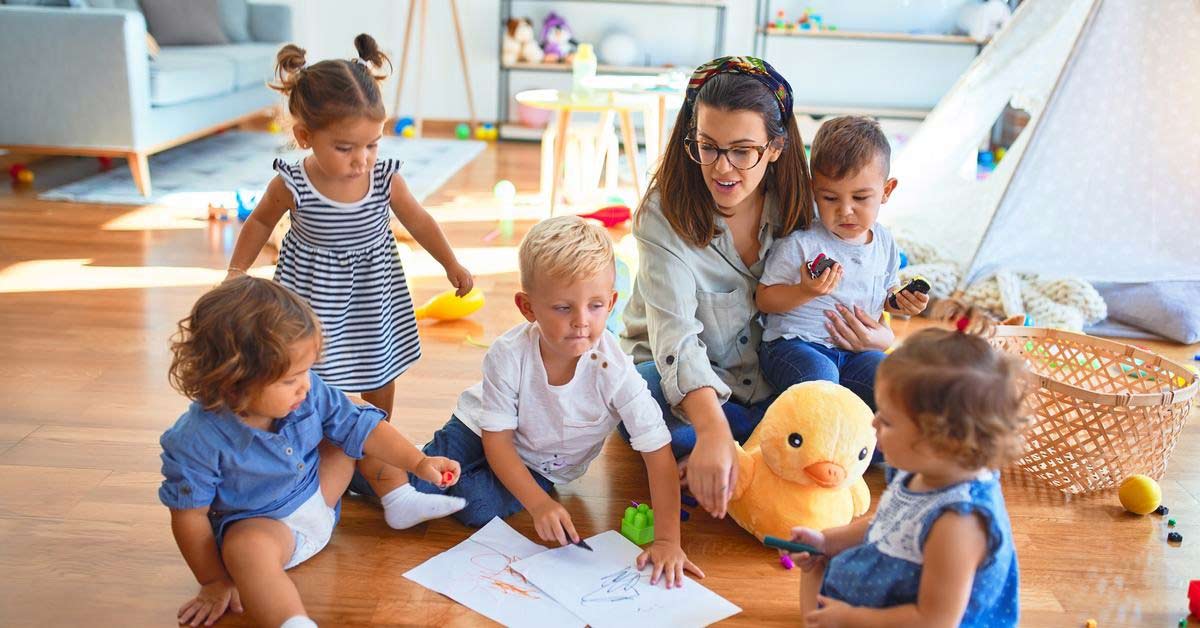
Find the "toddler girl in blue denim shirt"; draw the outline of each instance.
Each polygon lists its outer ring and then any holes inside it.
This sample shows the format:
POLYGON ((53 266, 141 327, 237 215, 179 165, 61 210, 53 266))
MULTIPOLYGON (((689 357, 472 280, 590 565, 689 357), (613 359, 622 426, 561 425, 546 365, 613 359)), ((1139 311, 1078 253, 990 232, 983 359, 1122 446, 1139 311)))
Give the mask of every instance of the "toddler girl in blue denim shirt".
POLYGON ((194 403, 161 438, 164 480, 159 491, 160 501, 170 509, 172 530, 180 550, 201 586, 199 593, 180 608, 177 620, 184 624, 212 624, 228 609, 241 613, 244 604, 259 625, 292 627, 317 626, 307 616, 296 587, 284 572, 319 552, 329 542, 355 463, 365 452, 440 486, 454 485, 460 473, 457 461, 424 455, 384 419, 383 410, 354 404, 310 370, 321 351, 321 325, 308 304, 286 288, 267 280, 244 276, 227 282, 201 297, 181 324, 172 346, 171 383, 194 403))

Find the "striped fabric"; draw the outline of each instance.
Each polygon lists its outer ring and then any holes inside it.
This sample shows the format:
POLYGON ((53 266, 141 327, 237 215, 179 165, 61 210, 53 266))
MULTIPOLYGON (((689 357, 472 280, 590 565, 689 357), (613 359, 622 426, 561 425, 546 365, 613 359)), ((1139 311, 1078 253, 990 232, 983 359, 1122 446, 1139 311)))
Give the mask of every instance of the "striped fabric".
POLYGON ((398 160, 378 160, 373 167, 370 191, 360 202, 340 203, 326 198, 311 184, 301 162, 290 164, 277 159, 273 165, 293 194, 295 205, 291 212, 291 227, 283 241, 274 278, 306 299, 323 322, 325 341, 322 359, 313 368, 326 383, 351 392, 364 392, 378 389, 392 381, 420 357, 419 338, 411 300, 395 240, 389 228, 391 178, 402 166, 398 160))

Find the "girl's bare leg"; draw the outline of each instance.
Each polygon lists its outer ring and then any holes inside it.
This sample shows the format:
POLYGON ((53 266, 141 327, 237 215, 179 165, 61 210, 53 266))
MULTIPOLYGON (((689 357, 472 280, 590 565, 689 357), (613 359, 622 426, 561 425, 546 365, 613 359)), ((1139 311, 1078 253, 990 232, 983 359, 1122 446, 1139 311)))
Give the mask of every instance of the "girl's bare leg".
POLYGON ((295 585, 285 572, 284 567, 294 551, 294 535, 286 525, 277 520, 266 518, 251 518, 232 523, 225 535, 222 547, 223 561, 238 590, 245 609, 258 625, 279 626, 288 618, 306 613, 295 585))

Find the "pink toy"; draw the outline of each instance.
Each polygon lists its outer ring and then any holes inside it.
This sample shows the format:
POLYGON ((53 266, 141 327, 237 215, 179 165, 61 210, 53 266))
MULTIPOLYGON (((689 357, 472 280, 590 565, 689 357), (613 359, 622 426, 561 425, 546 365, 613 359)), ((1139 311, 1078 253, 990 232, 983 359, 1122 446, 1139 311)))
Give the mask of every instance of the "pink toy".
POLYGON ((782 553, 780 556, 780 562, 783 567, 788 570, 791 570, 795 567, 794 563, 788 554, 782 553))

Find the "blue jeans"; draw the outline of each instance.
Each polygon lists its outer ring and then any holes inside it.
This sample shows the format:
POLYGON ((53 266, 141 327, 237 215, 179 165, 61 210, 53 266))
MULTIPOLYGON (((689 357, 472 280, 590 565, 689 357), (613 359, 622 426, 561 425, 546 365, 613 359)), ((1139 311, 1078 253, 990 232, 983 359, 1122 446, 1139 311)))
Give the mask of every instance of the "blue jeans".
MULTIPOLYGON (((512 495, 490 468, 484 452, 481 438, 456 417, 452 416, 444 426, 434 434, 433 439, 423 447, 423 452, 430 456, 442 456, 458 461, 461 467, 461 476, 456 484, 444 490, 410 473, 409 481, 416 490, 423 493, 451 495, 464 498, 467 502, 465 507, 452 516, 467 526, 478 528, 486 524, 494 517, 505 518, 525 508, 518 499, 512 495)), ((531 469, 530 473, 541 488, 549 493, 553 488, 552 482, 531 469)))
MULTIPOLYGON (((654 361, 648 361, 636 365, 636 369, 646 382, 654 400, 659 404, 672 439, 671 446, 674 455, 677 459, 689 455, 696 445, 696 434, 693 426, 673 415, 669 404, 662 391, 661 376, 654 361)), ((740 443, 744 443, 761 421, 768 407, 775 397, 751 405, 746 405, 731 399, 723 404, 722 408, 729 423, 732 435, 740 443)), ((629 443, 629 435, 622 422, 618 427, 618 432, 625 441, 629 443)))
POLYGON ((866 351, 858 353, 800 340, 779 338, 761 345, 759 352, 760 366, 769 382, 776 391, 783 391, 797 383, 822 380, 840 384, 855 393, 874 411, 876 407, 874 396, 874 385, 877 368, 886 355, 879 351, 866 351))

